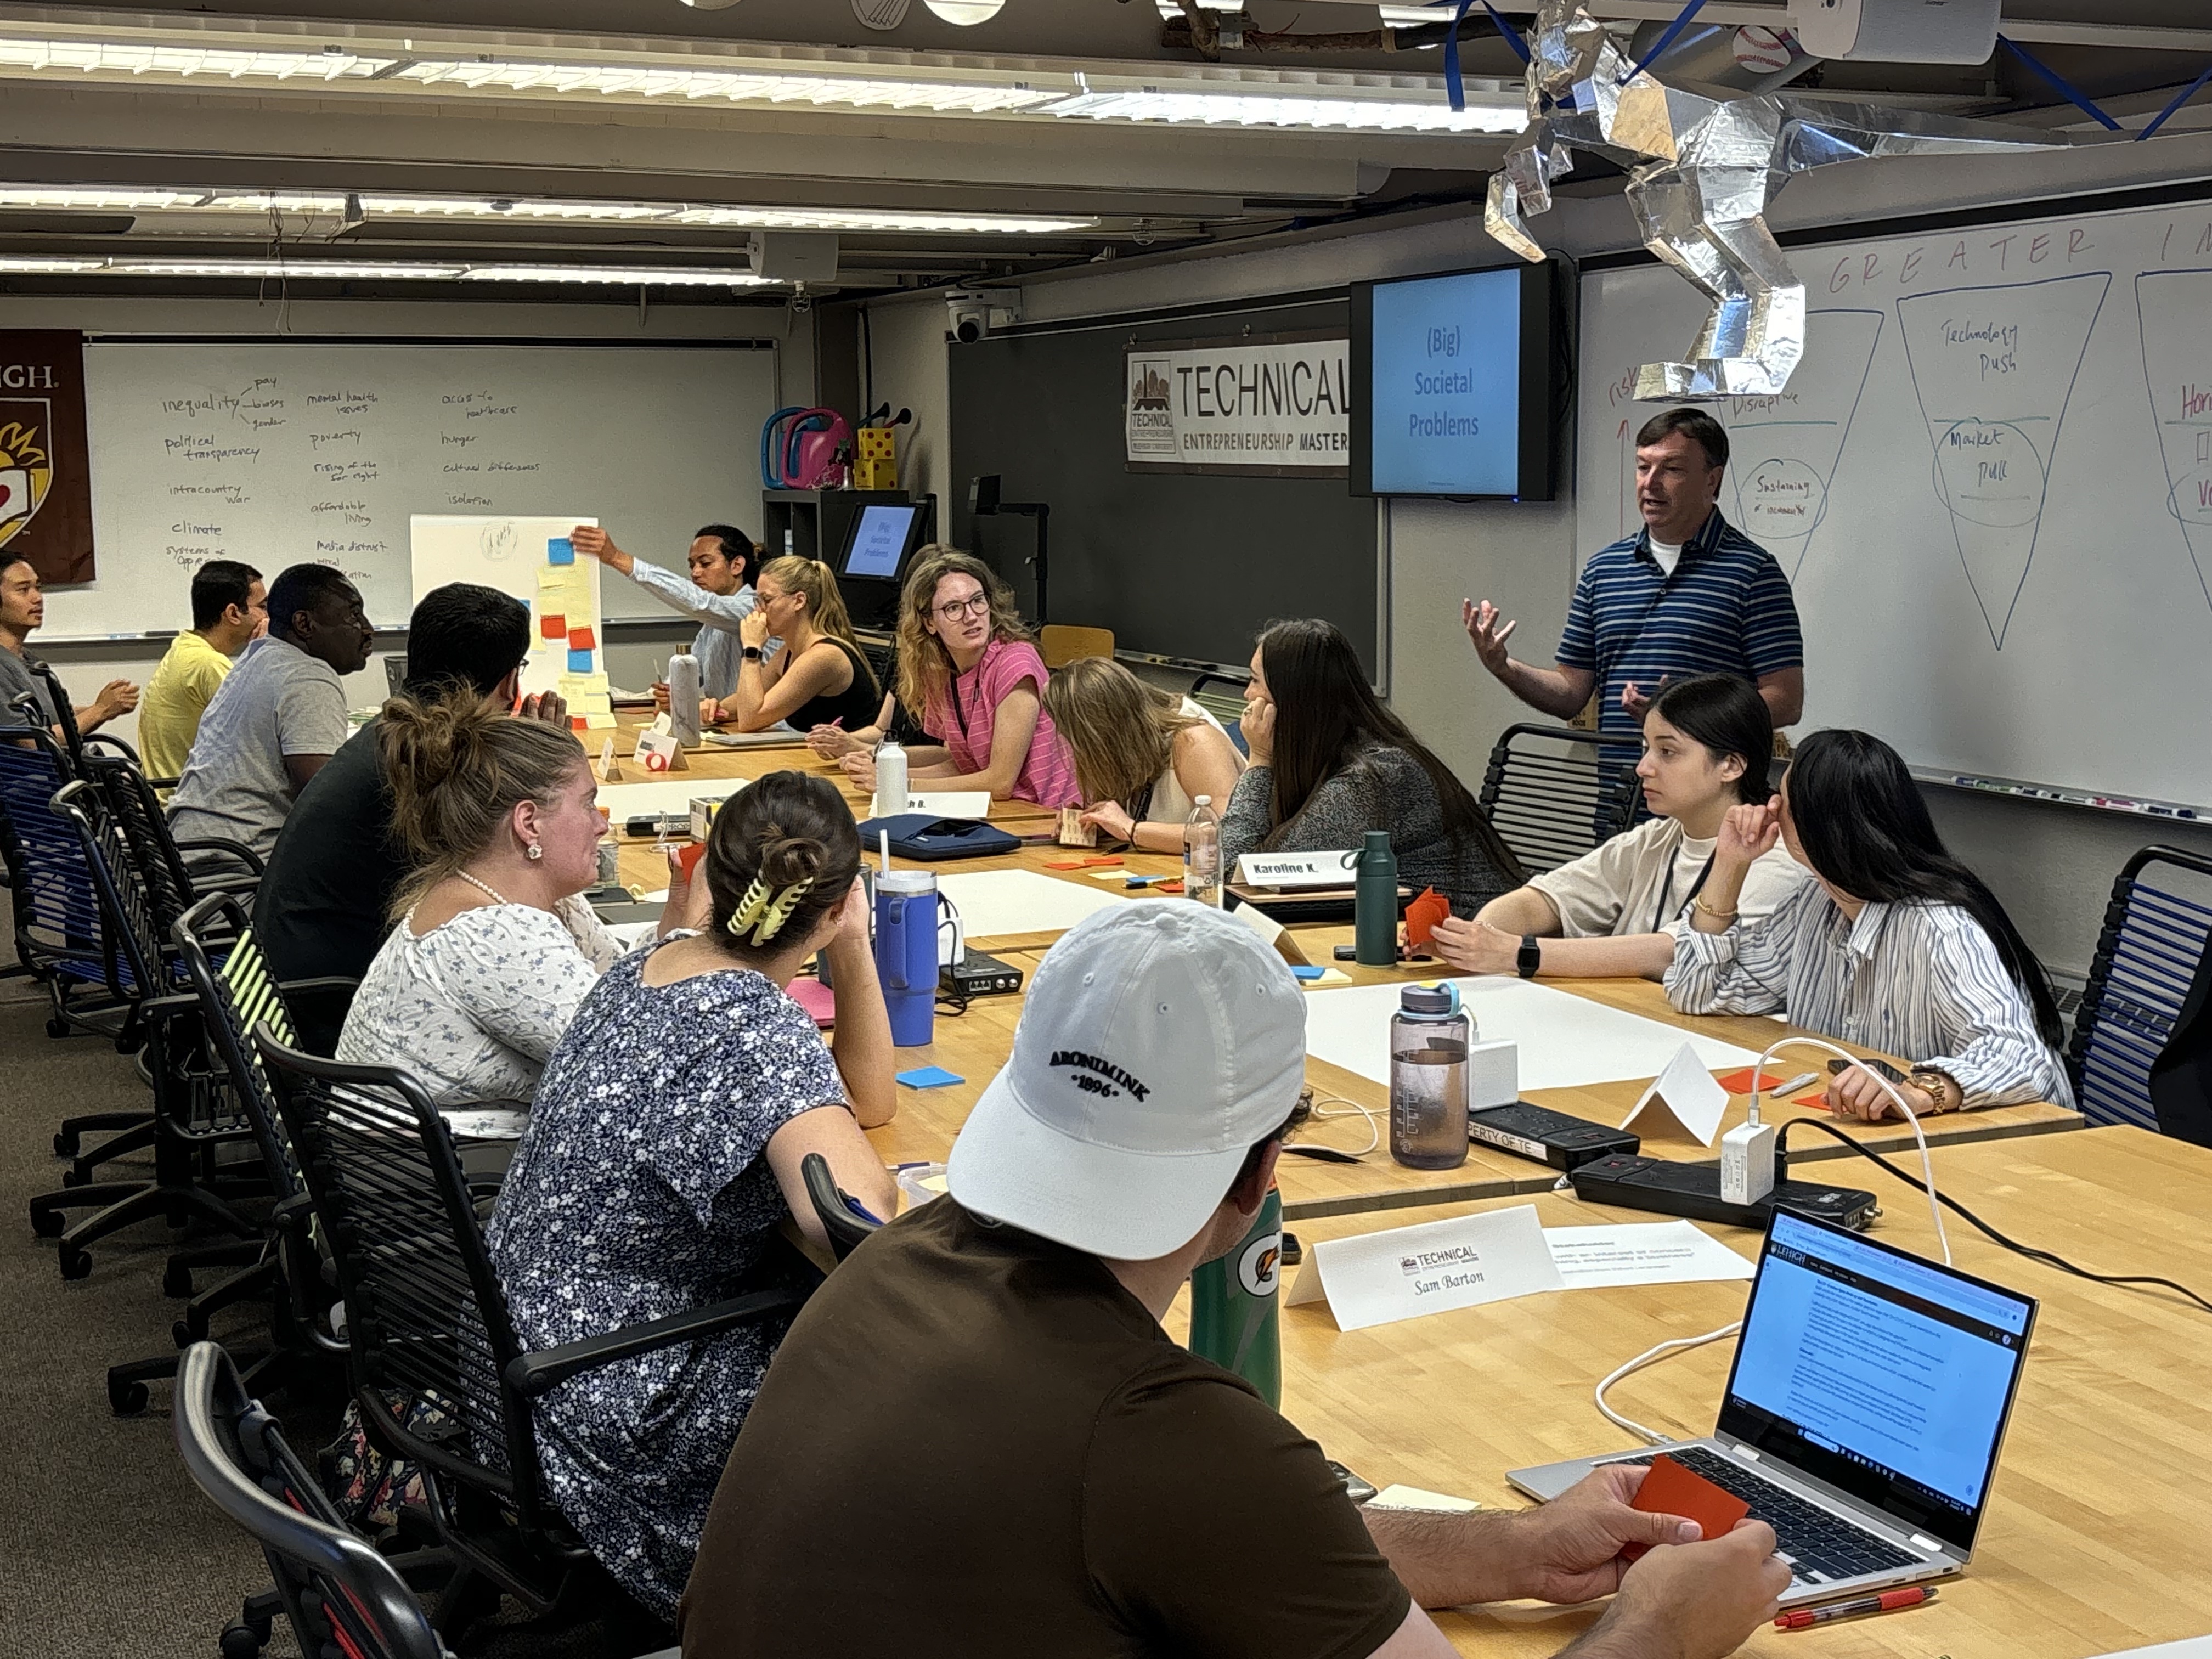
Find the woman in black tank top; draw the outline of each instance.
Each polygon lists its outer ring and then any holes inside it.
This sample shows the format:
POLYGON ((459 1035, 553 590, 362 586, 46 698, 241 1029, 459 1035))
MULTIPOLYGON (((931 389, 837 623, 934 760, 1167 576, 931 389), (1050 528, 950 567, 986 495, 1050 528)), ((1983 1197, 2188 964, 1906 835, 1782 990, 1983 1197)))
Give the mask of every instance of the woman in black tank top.
POLYGON ((757 605, 739 626, 744 654, 736 686, 729 697, 708 701, 703 713, 712 723, 732 723, 741 732, 758 732, 786 721, 800 732, 835 721, 848 731, 869 726, 881 712, 883 691, 854 635, 833 575, 826 563, 787 555, 770 562, 757 577, 757 605), (785 647, 772 661, 763 660, 762 648, 769 637, 781 637, 785 647))

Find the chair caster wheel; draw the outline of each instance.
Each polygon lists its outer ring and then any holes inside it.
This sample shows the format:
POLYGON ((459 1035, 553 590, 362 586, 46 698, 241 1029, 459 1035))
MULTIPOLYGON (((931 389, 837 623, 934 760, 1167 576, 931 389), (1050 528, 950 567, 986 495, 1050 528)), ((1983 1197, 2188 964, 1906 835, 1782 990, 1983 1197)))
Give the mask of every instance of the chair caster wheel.
POLYGON ((258 1635, 253 1626, 240 1622, 224 1628, 219 1639, 220 1659, 258 1659, 267 1637, 266 1629, 258 1635))
POLYGON ((63 1171, 60 1179, 62 1186, 65 1188, 79 1187, 88 1184, 90 1176, 87 1172, 73 1167, 63 1171))
POLYGON ((175 1347, 182 1351, 207 1338, 206 1322, 187 1318, 173 1322, 173 1339, 175 1347))
POLYGON ((58 1211, 33 1210, 30 1217, 35 1237, 50 1239, 58 1238, 66 1230, 64 1215, 58 1211))
POLYGON ((189 1268, 173 1261, 165 1268, 162 1281, 163 1295, 174 1298, 185 1299, 195 1295, 191 1273, 189 1268))
POLYGON ((80 1150, 79 1136, 74 1132, 58 1132, 52 1137, 53 1155, 61 1158, 75 1158, 80 1150))
POLYGON ((64 1038, 70 1035, 71 1028, 68 1021, 59 1017, 51 1017, 46 1024, 46 1033, 52 1038, 64 1038))
POLYGON ((135 1382, 118 1382, 112 1379, 108 1384, 108 1395, 112 1411, 118 1416, 133 1416, 144 1413, 149 1402, 149 1390, 144 1383, 135 1382))
POLYGON ((92 1265, 92 1259, 88 1253, 81 1249, 64 1249, 59 1253, 58 1264, 61 1278, 69 1280, 82 1279, 89 1275, 92 1265))

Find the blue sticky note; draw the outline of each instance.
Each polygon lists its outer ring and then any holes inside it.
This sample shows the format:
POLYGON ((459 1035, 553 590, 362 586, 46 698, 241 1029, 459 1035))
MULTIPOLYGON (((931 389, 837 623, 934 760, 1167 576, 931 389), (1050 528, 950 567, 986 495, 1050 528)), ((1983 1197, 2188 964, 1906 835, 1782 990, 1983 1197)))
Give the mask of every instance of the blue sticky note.
POLYGON ((915 1089, 924 1089, 962 1083, 965 1079, 940 1066, 928 1066, 896 1073, 896 1082, 915 1089))
POLYGON ((548 540, 548 560, 550 564, 560 566, 574 564, 576 556, 571 539, 567 538, 555 538, 548 540))
POLYGON ((1327 970, 1320 966, 1293 964, 1291 969, 1295 978, 1302 981, 1319 981, 1327 970))
POLYGON ((593 652, 590 650, 581 650, 571 649, 567 653, 568 672, 581 674, 592 672, 593 668, 593 652))

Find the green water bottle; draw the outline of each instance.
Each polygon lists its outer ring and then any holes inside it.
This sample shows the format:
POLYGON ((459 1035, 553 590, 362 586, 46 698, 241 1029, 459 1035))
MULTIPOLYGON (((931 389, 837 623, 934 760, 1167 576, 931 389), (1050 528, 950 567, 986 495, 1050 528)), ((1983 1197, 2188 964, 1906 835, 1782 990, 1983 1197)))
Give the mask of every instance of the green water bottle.
POLYGON ((1395 966, 1398 958, 1398 867, 1387 830, 1367 830, 1357 867, 1355 884, 1355 960, 1363 965, 1395 966))
POLYGON ((1282 1236, 1280 1194, 1272 1184, 1248 1233, 1226 1256, 1199 1265, 1192 1275, 1190 1350, 1248 1380, 1271 1407, 1280 1408, 1281 1367, 1279 1311, 1282 1236))

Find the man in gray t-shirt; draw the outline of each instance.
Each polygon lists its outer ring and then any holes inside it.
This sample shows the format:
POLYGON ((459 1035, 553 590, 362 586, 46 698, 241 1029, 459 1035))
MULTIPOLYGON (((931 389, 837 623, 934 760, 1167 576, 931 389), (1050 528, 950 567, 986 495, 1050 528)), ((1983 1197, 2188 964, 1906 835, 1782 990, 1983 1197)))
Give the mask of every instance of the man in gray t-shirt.
MULTIPOLYGON (((0 729, 21 728, 23 719, 14 705, 27 691, 35 698, 47 726, 58 728, 58 717, 46 683, 33 672, 25 653, 29 635, 44 623, 44 602, 39 575, 27 557, 20 552, 0 547, 0 729)), ((73 709, 79 732, 87 733, 137 706, 139 689, 129 681, 109 681, 92 703, 73 709)))
POLYGON ((300 791, 343 744, 349 732, 341 677, 365 667, 374 637, 358 592, 342 574, 325 565, 290 566, 268 588, 270 633, 248 645, 208 705, 169 808, 172 830, 180 841, 217 837, 240 842, 266 859, 300 791))

